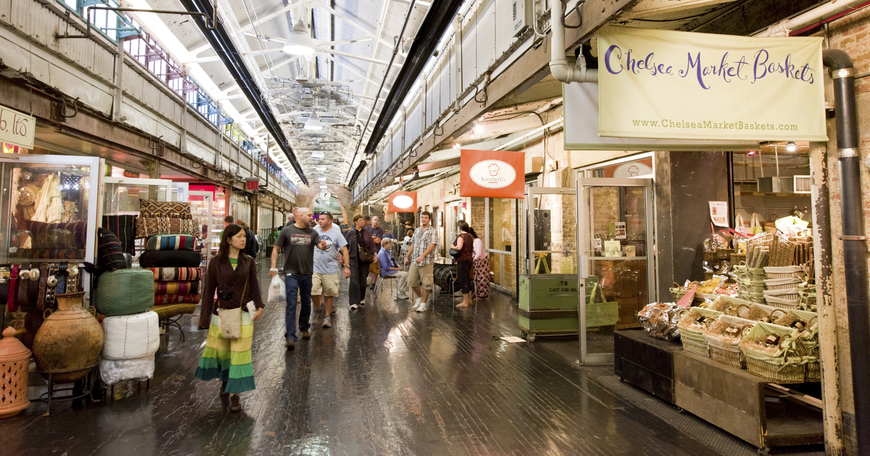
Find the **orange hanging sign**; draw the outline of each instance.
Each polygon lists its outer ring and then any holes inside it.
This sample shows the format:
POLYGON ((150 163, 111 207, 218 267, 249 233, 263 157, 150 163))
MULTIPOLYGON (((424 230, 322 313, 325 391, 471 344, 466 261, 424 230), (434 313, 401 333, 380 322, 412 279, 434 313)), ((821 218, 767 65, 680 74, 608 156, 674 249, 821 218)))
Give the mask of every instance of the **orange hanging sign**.
POLYGON ((388 208, 389 212, 416 212, 417 208, 417 192, 402 192, 400 191, 392 193, 389 197, 389 206, 388 208))
POLYGON ((524 195, 525 153, 519 152, 468 150, 462 150, 460 161, 460 197, 486 197, 522 199, 524 195))

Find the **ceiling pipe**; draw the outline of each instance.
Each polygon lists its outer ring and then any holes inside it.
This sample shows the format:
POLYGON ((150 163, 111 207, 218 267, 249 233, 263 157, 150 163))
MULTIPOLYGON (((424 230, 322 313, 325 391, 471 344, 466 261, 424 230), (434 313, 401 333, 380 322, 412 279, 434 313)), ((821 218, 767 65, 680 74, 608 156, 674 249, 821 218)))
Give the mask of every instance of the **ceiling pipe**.
POLYGON ((837 14, 859 5, 867 4, 867 0, 833 0, 796 16, 779 22, 750 36, 759 37, 788 36, 792 30, 800 28, 817 23, 826 18, 837 14))
MULTIPOLYGON (((365 155, 373 154, 399 109, 402 100, 414 84, 449 26, 462 3, 462 0, 436 0, 429 9, 410 48, 408 56, 390 92, 385 100, 383 109, 377 120, 365 149, 365 155)), ((401 47, 401 37, 397 45, 401 47)))
POLYGON ((565 28, 563 24, 565 9, 565 4, 564 0, 556 0, 551 8, 550 22, 552 35, 551 40, 551 59, 549 66, 552 74, 555 79, 565 83, 578 82, 582 83, 587 82, 598 82, 598 71, 595 69, 588 69, 582 56, 577 59, 581 66, 580 68, 575 67, 568 64, 565 53, 566 48, 565 41, 565 28))
POLYGON ((242 56, 235 47, 222 22, 213 13, 211 6, 207 0, 181 0, 182 4, 187 11, 203 13, 203 15, 195 18, 195 22, 207 40, 214 49, 238 85, 262 120, 267 130, 275 139, 303 183, 309 185, 308 181, 279 123, 273 114, 264 97, 245 64, 242 56), (216 24, 213 30, 207 27, 209 18, 216 24))

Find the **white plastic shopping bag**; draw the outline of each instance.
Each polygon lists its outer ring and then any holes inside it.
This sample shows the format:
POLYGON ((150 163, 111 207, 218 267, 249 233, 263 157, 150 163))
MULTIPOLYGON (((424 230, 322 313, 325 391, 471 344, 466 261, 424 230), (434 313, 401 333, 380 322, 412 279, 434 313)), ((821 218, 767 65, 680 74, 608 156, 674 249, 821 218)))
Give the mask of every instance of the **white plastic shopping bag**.
POLYGON ((279 304, 283 303, 286 299, 286 291, 285 284, 280 274, 276 274, 272 279, 269 287, 267 301, 273 304, 279 304))

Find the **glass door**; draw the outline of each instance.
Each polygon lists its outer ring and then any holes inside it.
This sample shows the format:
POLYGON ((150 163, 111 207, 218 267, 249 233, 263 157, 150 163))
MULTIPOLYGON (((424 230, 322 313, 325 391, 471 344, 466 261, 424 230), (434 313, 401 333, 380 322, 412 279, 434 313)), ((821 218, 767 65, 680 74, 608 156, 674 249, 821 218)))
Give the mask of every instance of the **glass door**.
POLYGON ((578 174, 577 188, 578 240, 578 287, 586 293, 580 293, 579 314, 580 330, 580 360, 582 364, 613 363, 613 337, 615 329, 638 327, 637 313, 647 304, 656 300, 654 246, 653 179, 585 178, 578 174), (589 287, 601 289, 590 302, 589 296, 594 292, 589 287))
POLYGON ((202 248, 203 261, 202 265, 205 266, 214 252, 216 255, 217 249, 212 252, 214 246, 219 247, 219 237, 223 227, 223 214, 218 219, 216 214, 214 213, 213 192, 207 191, 189 191, 187 196, 191 206, 191 211, 193 218, 199 220, 202 225, 202 248), (218 237, 218 244, 213 243, 214 237, 218 237), (220 229, 215 233, 213 232, 217 224, 220 229))
POLYGON ((576 229, 577 223, 576 188, 527 187, 525 213, 526 213, 528 240, 527 248, 528 252, 525 268, 527 274, 576 274, 576 229))

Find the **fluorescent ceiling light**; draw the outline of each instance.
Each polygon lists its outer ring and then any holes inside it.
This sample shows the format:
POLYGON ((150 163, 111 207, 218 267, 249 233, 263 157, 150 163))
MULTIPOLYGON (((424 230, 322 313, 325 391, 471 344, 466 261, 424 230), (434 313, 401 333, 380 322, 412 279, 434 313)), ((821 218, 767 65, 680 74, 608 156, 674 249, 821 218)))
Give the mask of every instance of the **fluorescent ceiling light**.
POLYGON ((321 150, 316 150, 311 152, 313 153, 311 154, 312 158, 324 158, 324 152, 321 150))
POLYGON ((315 170, 319 172, 323 172, 327 170, 326 166, 322 165, 317 165, 319 166, 315 166, 315 170))
POLYGON ((318 177, 318 181, 323 182, 325 183, 327 179, 326 177, 318 177))
POLYGON ((304 129, 309 130, 323 130, 323 124, 319 120, 316 114, 316 112, 312 112, 308 119, 304 125, 304 129))
POLYGON ((283 48, 283 52, 291 55, 310 56, 315 53, 314 42, 308 33, 302 21, 296 21, 291 31, 289 36, 285 42, 283 48))

